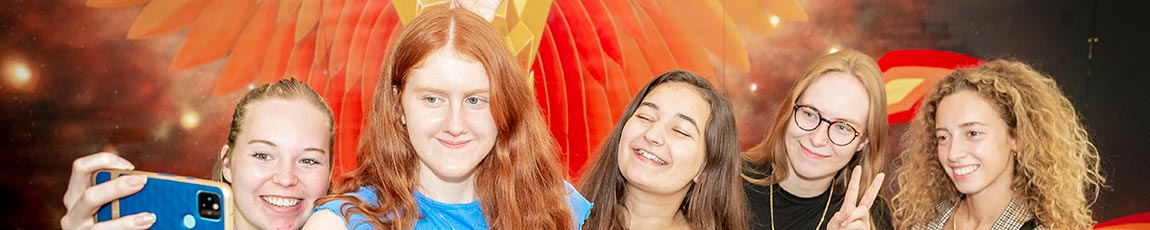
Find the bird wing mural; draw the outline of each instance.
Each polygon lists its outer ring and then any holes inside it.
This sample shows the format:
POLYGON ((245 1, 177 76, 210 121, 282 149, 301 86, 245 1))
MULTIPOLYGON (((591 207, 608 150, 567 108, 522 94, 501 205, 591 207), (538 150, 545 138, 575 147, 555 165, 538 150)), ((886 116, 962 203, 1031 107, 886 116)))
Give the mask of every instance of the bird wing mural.
MULTIPOLYGON (((633 94, 657 74, 674 69, 685 69, 699 73, 712 80, 725 68, 745 72, 750 70, 746 46, 748 36, 769 36, 780 21, 807 21, 807 15, 797 0, 636 0, 620 1, 598 0, 507 0, 499 3, 491 25, 504 34, 510 50, 531 73, 538 97, 553 134, 561 146, 562 158, 573 177, 615 123, 633 94)), ((306 82, 324 97, 334 111, 337 128, 333 167, 337 175, 354 169, 361 122, 383 66, 390 45, 404 25, 425 9, 450 2, 443 0, 201 0, 87 0, 87 6, 102 8, 144 6, 126 35, 131 39, 145 39, 186 29, 187 34, 170 66, 171 71, 178 71, 225 59, 212 95, 223 95, 280 79, 292 77, 306 82)))

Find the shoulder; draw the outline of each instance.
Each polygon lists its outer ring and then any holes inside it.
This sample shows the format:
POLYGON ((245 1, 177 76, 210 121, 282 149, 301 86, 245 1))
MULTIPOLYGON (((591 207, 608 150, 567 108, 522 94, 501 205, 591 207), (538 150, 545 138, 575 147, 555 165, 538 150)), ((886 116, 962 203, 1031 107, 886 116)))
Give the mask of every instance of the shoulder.
POLYGON ((564 185, 568 193, 568 202, 570 206, 574 216, 573 216, 577 226, 580 228, 589 215, 593 204, 591 203, 582 195, 568 182, 564 180, 564 185))
MULTIPOLYGON (((368 204, 374 206, 378 205, 377 200, 377 196, 374 187, 364 186, 355 192, 342 194, 346 197, 350 197, 355 198, 368 204)), ((335 200, 330 200, 315 207, 313 211, 317 212, 323 210, 329 210, 337 215, 343 215, 343 206, 349 202, 345 199, 337 199, 335 200)))
POLYGON ((338 229, 347 229, 347 225, 343 218, 330 210, 321 210, 317 211, 311 215, 302 229, 306 230, 315 229, 335 229, 338 225, 338 229))

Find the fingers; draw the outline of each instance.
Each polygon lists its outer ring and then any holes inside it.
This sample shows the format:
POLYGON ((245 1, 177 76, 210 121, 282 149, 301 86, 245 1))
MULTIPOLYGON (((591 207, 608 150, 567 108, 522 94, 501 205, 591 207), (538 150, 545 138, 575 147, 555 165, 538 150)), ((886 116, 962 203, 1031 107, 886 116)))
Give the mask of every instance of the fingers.
POLYGON ((859 185, 859 181, 861 177, 861 166, 855 166, 852 171, 852 175, 844 198, 843 208, 852 207, 850 208, 856 207, 858 195, 859 185))
POLYGON ((126 216, 113 220, 106 221, 94 224, 90 229, 92 230, 117 229, 148 229, 156 222, 156 216, 151 213, 137 213, 137 214, 126 216))
POLYGON ((841 228, 841 229, 854 230, 867 230, 871 229, 869 224, 862 221, 853 221, 841 228))
POLYGON ((869 210, 873 204, 877 197, 881 187, 885 178, 885 173, 879 173, 873 181, 867 190, 863 197, 862 203, 858 208, 869 210))
POLYGON ((839 221, 830 223, 838 224, 841 229, 869 229, 870 225, 870 213, 868 209, 859 208, 855 208, 848 213, 843 215, 845 217, 839 221), (857 225, 856 223, 861 223, 861 225, 857 225), (860 228, 860 226, 864 227, 866 228, 860 228))
POLYGON ((847 221, 848 212, 840 211, 835 213, 832 217, 827 223, 827 230, 832 230, 839 229, 844 225, 840 223, 845 223, 846 219, 847 221))
POLYGON ((71 209, 80 197, 89 187, 92 183, 92 175, 96 170, 105 169, 115 169, 130 170, 134 169, 134 165, 122 158, 112 153, 106 152, 101 152, 76 159, 73 163, 71 175, 69 181, 68 187, 64 196, 63 202, 67 209, 71 209))
POLYGON ((141 175, 128 175, 98 185, 92 186, 83 192, 77 200, 64 216, 61 220, 62 228, 69 229, 81 228, 92 224, 92 217, 97 211, 99 207, 112 201, 135 193, 141 190, 146 182, 146 177, 141 175))

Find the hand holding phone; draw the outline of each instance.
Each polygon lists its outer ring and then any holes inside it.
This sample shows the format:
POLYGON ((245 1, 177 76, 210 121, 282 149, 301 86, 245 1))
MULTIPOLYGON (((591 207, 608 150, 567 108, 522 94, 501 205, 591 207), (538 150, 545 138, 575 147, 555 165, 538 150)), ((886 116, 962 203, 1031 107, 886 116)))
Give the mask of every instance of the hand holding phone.
POLYGON ((129 177, 137 175, 146 176, 147 181, 139 192, 112 201, 100 207, 96 214, 96 222, 112 220, 125 216, 141 213, 150 213, 155 215, 155 222, 150 228, 157 229, 232 229, 234 224, 233 219, 235 208, 230 187, 225 183, 188 177, 138 171, 116 170, 99 170, 93 176, 94 184, 100 184, 121 177, 129 177))
POLYGON ((60 219, 61 229, 149 229, 155 221, 155 215, 148 213, 141 213, 120 218, 116 220, 96 223, 93 217, 99 207, 112 201, 135 193, 141 190, 147 181, 145 176, 139 175, 121 177, 103 184, 97 185, 92 185, 92 176, 99 169, 110 169, 133 170, 135 165, 113 153, 101 152, 76 159, 73 163, 71 175, 67 190, 63 198, 63 202, 68 212, 60 219))

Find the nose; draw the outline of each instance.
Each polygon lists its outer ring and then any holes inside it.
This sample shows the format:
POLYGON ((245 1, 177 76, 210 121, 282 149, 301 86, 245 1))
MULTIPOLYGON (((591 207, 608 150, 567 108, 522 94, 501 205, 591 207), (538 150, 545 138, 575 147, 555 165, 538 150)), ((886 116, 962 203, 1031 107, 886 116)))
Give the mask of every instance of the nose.
POLYGON ((828 130, 830 125, 821 125, 825 122, 820 121, 817 125, 814 130, 809 131, 809 137, 811 142, 813 146, 811 147, 819 147, 827 145, 829 142, 829 134, 828 130))
POLYGON ((960 159, 968 155, 966 151, 964 150, 965 142, 958 138, 954 138, 949 144, 946 148, 947 153, 946 154, 948 160, 952 162, 956 162, 960 159))
POLYGON ((644 139, 651 143, 655 146, 660 146, 664 145, 666 141, 665 138, 664 132, 661 131, 660 125, 651 125, 644 134, 644 139))
POLYGON ((467 133, 468 130, 462 109, 462 104, 459 102, 455 102, 449 110, 449 114, 447 115, 447 119, 443 127, 443 131, 453 136, 460 136, 467 133))
POLYGON ((273 177, 273 182, 278 185, 286 187, 290 187, 296 185, 299 181, 298 177, 295 172, 296 172, 294 161, 290 160, 283 160, 280 164, 273 177))

